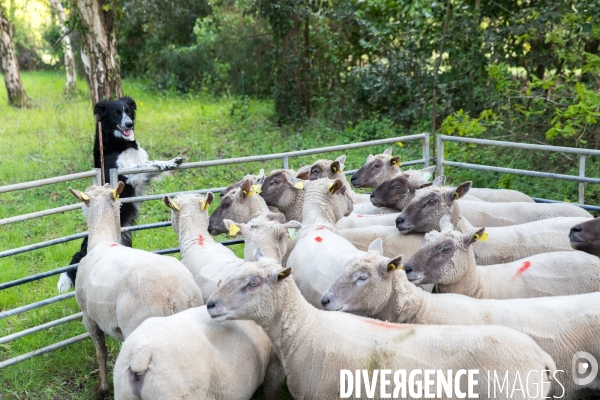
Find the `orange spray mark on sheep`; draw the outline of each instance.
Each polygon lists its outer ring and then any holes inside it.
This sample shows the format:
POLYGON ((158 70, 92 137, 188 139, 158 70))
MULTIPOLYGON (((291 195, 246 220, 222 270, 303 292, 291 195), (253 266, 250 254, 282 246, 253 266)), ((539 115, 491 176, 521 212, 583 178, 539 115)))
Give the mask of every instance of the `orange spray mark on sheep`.
POLYGON ((515 282, 517 278, 521 276, 531 265, 530 261, 525 261, 523 264, 523 265, 515 274, 511 279, 511 282, 515 282))

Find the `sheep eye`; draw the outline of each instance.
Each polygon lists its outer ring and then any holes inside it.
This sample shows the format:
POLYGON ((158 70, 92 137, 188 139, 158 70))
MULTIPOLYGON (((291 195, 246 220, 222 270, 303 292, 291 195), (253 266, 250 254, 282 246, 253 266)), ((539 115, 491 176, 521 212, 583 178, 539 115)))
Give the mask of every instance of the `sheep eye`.
POLYGON ((380 168, 381 166, 381 164, 375 164, 375 168, 380 168))
POLYGON ((223 204, 223 208, 226 208, 230 206, 230 203, 228 202, 224 202, 223 204))
POLYGON ((442 251, 444 253, 448 253, 450 252, 450 248, 443 248, 442 251))
POLYGON ((250 281, 249 284, 249 286, 254 287, 258 286, 258 282, 252 281, 250 281))
POLYGON ((428 205, 432 205, 435 204, 435 200, 433 199, 429 200, 427 203, 428 205))
POLYGON ((276 184, 280 184, 280 180, 274 180, 273 183, 276 184))

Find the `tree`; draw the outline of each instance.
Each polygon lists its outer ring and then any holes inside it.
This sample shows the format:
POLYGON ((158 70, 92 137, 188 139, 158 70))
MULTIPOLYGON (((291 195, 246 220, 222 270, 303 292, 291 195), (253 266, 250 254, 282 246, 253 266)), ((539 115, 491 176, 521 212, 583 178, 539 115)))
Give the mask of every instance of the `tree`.
POLYGON ((95 0, 75 0, 73 4, 79 17, 79 30, 83 41, 82 52, 82 57, 93 104, 105 99, 120 98, 123 94, 120 73, 120 62, 117 51, 117 43, 115 31, 115 26, 117 18, 117 6, 115 1, 95 0))
POLYGON ((72 93, 76 87, 76 74, 74 57, 73 55, 70 37, 68 35, 68 30, 66 26, 66 16, 63 8, 59 0, 50 0, 50 3, 57 13, 60 28, 60 32, 63 36, 61 40, 63 46, 65 67, 66 71, 66 86, 65 93, 72 93))
POLYGON ((0 3, 0 57, 3 74, 8 96, 9 104, 16 107, 29 107, 32 103, 25 91, 20 75, 19 65, 15 53, 13 43, 13 25, 3 15, 2 5, 0 3))

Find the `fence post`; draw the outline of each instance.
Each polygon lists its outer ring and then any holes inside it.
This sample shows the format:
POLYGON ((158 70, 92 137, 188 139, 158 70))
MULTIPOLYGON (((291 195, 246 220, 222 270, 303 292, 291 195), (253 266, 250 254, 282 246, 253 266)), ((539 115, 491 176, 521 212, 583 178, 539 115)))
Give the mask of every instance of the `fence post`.
POLYGON ((423 143, 423 150, 424 168, 429 167, 430 149, 430 135, 428 132, 424 134, 423 143))
POLYGON ((437 159, 436 164, 436 177, 438 177, 444 174, 443 162, 444 160, 444 146, 443 141, 441 137, 441 135, 437 135, 436 138, 436 149, 437 153, 436 155, 437 159))
POLYGON ((100 168, 96 168, 94 169, 96 174, 93 179, 93 185, 98 186, 102 186, 102 175, 101 170, 100 168))
POLYGON ((289 169, 289 157, 286 155, 284 155, 283 158, 283 169, 289 169))
POLYGON ((109 181, 110 185, 114 188, 116 188, 118 184, 118 169, 110 169, 109 175, 109 181))
MULTIPOLYGON (((580 177, 585 177, 585 162, 586 156, 582 154, 580 154, 579 176, 580 177)), ((584 196, 585 192, 585 182, 580 182, 579 185, 579 204, 585 204, 585 200, 584 196)))

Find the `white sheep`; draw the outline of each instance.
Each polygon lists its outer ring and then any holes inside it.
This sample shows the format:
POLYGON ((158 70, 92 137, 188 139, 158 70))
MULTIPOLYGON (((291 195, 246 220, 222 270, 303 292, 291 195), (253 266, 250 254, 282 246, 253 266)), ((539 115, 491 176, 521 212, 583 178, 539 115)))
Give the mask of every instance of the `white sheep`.
POLYGON ((236 256, 231 249, 214 240, 208 231, 208 208, 213 200, 213 194, 209 192, 205 197, 199 194, 185 194, 179 195, 172 199, 164 195, 163 202, 172 209, 171 216, 173 230, 178 236, 180 247, 181 261, 192 273, 195 281, 202 291, 204 301, 217 289, 219 284, 229 278, 244 261, 236 256))
POLYGON ((596 377, 590 384, 582 386, 574 384, 571 366, 573 355, 584 350, 600 360, 600 293, 565 296, 502 300, 484 300, 456 294, 430 294, 409 283, 402 266, 402 256, 383 257, 381 240, 377 239, 369 247, 369 252, 348 262, 345 274, 337 280, 323 297, 322 304, 325 310, 348 312, 392 322, 400 323, 444 325, 502 325, 518 330, 529 335, 555 360, 558 370, 564 371, 559 375, 560 383, 556 382, 553 392, 563 398, 579 398, 582 393, 575 393, 580 390, 600 390, 600 378, 596 377))
POLYGON ((353 191, 344 173, 343 173, 346 156, 342 155, 334 160, 329 160, 323 159, 315 161, 311 166, 309 180, 314 180, 322 178, 337 179, 341 180, 346 188, 348 194, 352 200, 353 204, 368 203, 370 202, 370 194, 359 194, 353 191))
POLYGON ((470 181, 465 182, 453 189, 444 188, 445 177, 441 176, 435 179, 432 186, 421 189, 397 217, 396 225, 401 232, 427 232, 438 227, 442 216, 447 215, 451 216, 451 222, 461 230, 468 229, 473 226, 504 226, 515 225, 545 219, 559 217, 582 217, 591 218, 590 214, 583 209, 572 204, 556 203, 551 204, 523 203, 516 202, 508 203, 464 202, 460 207, 456 200, 462 198, 470 189, 471 185, 470 181), (461 213, 461 209, 468 210, 470 216, 461 213))
POLYGON ((252 321, 229 321, 222 323, 211 320, 204 306, 194 308, 166 317, 148 318, 124 342, 114 367, 115 400, 165 399, 230 400, 248 400, 264 381, 263 389, 268 400, 279 399, 278 393, 284 378, 283 368, 272 348, 270 340, 261 328, 252 321))
POLYGON ((477 298, 502 299, 568 295, 600 291, 600 258, 578 251, 556 252, 538 254, 509 263, 477 266, 472 244, 484 237, 485 228, 476 228, 466 233, 454 231, 444 218, 442 232, 432 231, 425 235, 424 246, 405 262, 404 267, 408 278, 415 284, 435 284, 438 293, 457 293, 477 298))
POLYGON ((156 254, 119 245, 120 231, 118 194, 123 190, 124 185, 121 181, 113 191, 109 185, 101 187, 93 186, 84 193, 70 188, 71 193, 84 203, 83 210, 88 226, 88 254, 81 260, 76 280, 75 297, 83 313, 83 321, 94 343, 99 363, 99 383, 95 397, 104 397, 108 391, 108 383, 106 369, 107 350, 105 343, 105 333, 120 341, 126 339, 145 319, 155 316, 166 316, 203 304, 202 294, 188 269, 175 258, 156 254))
MULTIPOLYGON (((351 182, 354 187, 361 188, 377 188, 385 182, 400 174, 401 170, 400 157, 396 157, 392 156, 392 147, 388 147, 383 154, 377 155, 369 155, 366 160, 365 164, 351 177, 351 182)), ((473 188, 470 194, 481 200, 489 202, 535 202, 532 198, 519 191, 504 189, 499 189, 473 188)), ((430 167, 422 170, 429 172, 431 177, 435 167, 430 167)))
MULTIPOLYGON (((549 377, 556 373, 555 362, 527 335, 505 327, 493 326, 454 326, 404 325, 387 323, 343 313, 317 310, 304 299, 290 275, 292 268, 283 269, 275 260, 260 257, 257 262, 246 263, 235 277, 222 285, 210 298, 206 308, 215 321, 252 319, 265 330, 282 362, 287 376, 287 386, 295 399, 316 400, 340 398, 342 370, 371 372, 385 369, 409 371, 431 369, 447 370, 472 369, 480 371, 473 391, 483 398, 488 389, 488 372, 495 371, 503 376, 507 374, 510 382, 514 382, 517 375, 532 378, 522 387, 536 398, 547 397, 550 390, 549 377)), ((377 380, 371 398, 380 399, 393 391, 377 380)), ((454 393, 441 392, 441 399, 455 398, 454 393)), ((497 398, 508 399, 511 395, 502 393, 497 398)), ((466 379, 460 385, 464 392, 466 388, 466 379)), ((350 398, 358 398, 357 392, 352 392, 350 398)))

